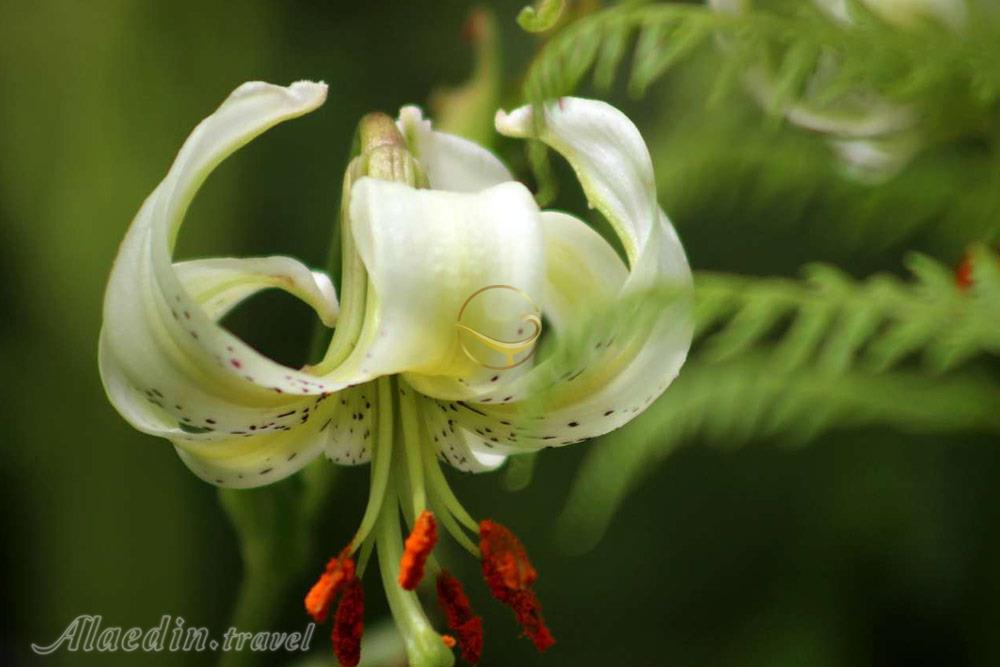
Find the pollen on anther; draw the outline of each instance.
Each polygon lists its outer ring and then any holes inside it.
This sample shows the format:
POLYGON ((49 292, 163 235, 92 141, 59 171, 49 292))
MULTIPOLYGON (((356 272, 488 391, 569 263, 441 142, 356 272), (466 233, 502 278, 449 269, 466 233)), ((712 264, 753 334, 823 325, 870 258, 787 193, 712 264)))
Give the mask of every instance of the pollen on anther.
POLYGON ((353 560, 342 553, 341 555, 330 559, 324 572, 310 590, 305 599, 305 609, 315 621, 319 623, 324 622, 329 614, 329 610, 333 601, 347 583, 355 579, 355 566, 353 560))
POLYGON ((356 578, 352 578, 348 583, 337 609, 335 617, 332 639, 334 651, 340 663, 345 667, 355 667, 360 663, 361 651, 361 641, 364 630, 364 594, 360 581, 356 578))
POLYGON ((544 651, 556 643, 541 614, 541 606, 532 587, 538 576, 537 572, 528 559, 525 549, 519 539, 508 528, 489 520, 480 522, 480 548, 482 556, 482 571, 488 587, 495 598, 512 609, 524 635, 530 638, 539 651, 544 651))
POLYGON ((447 571, 442 571, 437 578, 436 586, 439 603, 445 615, 448 627, 456 636, 464 660, 472 664, 478 663, 482 654, 483 642, 483 630, 482 619, 473 612, 467 596, 460 582, 447 571))
POLYGON ((429 511, 425 510, 417 517, 410 535, 406 538, 404 551, 400 563, 400 571, 398 579, 401 587, 407 590, 413 590, 418 586, 423 576, 426 562, 438 539, 436 523, 433 514, 429 511))

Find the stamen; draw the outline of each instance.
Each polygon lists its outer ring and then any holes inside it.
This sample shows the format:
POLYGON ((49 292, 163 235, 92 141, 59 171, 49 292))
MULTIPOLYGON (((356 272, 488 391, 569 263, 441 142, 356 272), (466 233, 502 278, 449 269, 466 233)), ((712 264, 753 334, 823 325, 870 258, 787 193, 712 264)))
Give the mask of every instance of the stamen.
POLYGON ((437 527, 433 514, 425 509, 418 517, 410 534, 405 541, 404 551, 400 563, 400 570, 398 580, 401 587, 406 590, 414 590, 422 580, 427 559, 436 544, 438 537, 437 527))
MULTIPOLYGON (((457 498, 448 484, 435 456, 424 456, 423 459, 426 478, 430 491, 456 519, 471 531, 476 532, 479 527, 477 523, 465 509, 457 498)), ((427 430, 427 424, 423 423, 423 431, 427 430)), ((430 399, 422 399, 425 403, 430 399)))
MULTIPOLYGON (((401 588, 398 581, 398 568, 403 556, 403 539, 401 534, 399 516, 400 506, 398 494, 390 494, 383 504, 375 531, 376 549, 379 561, 379 572, 392 615, 403 638, 409 665, 446 665, 453 659, 450 651, 442 642, 440 633, 431 625, 415 593, 401 588)), ((393 471, 392 485, 399 483, 393 477, 401 471, 398 464, 393 471)))
POLYGON ((355 563, 347 554, 349 547, 339 555, 329 560, 323 573, 307 594, 304 601, 306 610, 318 624, 326 621, 332 602, 348 582, 355 579, 355 563))
POLYGON ((483 630, 482 619, 473 612, 467 596, 460 582, 447 571, 442 571, 437 578, 437 591, 439 603, 445 614, 448 628, 457 635, 461 650, 463 659, 472 664, 478 663, 482 654, 483 642, 483 630))
POLYGON ((479 560, 481 556, 478 548, 469 536, 464 532, 463 528, 449 510, 438 502, 435 497, 435 502, 432 502, 432 506, 440 523, 459 545, 468 551, 473 558, 479 560))
POLYGON ((384 377, 377 379, 376 433, 371 448, 371 474, 369 499, 358 530, 352 543, 359 546, 363 544, 376 522, 386 493, 391 465, 393 446, 393 386, 389 378, 384 377))
POLYGON ((545 623, 541 610, 541 606, 534 591, 529 589, 513 593, 511 606, 515 613, 517 621, 522 627, 524 634, 530 638, 539 652, 544 652, 554 644, 555 640, 545 623))
POLYGON ((335 619, 332 637, 334 651, 340 663, 345 667, 355 667, 360 663, 361 647, 361 641, 364 629, 364 595, 360 580, 354 578, 348 583, 337 609, 335 619))
POLYGON ((540 603, 531 587, 537 579, 538 575, 528 558, 522 543, 508 528, 489 520, 480 522, 480 548, 482 555, 482 570, 489 589, 495 598, 512 609, 525 635, 530 638, 540 652, 547 650, 555 641, 542 616, 540 603))
POLYGON ((367 565, 374 550, 375 543, 374 539, 369 538, 361 545, 360 552, 358 555, 356 569, 356 576, 359 578, 363 578, 364 572, 366 571, 367 565))
POLYGON ((480 524, 480 548, 482 555, 483 571, 492 592, 497 595, 496 589, 507 590, 520 590, 530 587, 537 579, 538 574, 530 562, 522 543, 508 528, 490 520, 483 520, 480 524))
POLYGON ((453 649, 457 643, 454 637, 450 635, 444 634, 441 637, 442 641, 448 649, 453 649))

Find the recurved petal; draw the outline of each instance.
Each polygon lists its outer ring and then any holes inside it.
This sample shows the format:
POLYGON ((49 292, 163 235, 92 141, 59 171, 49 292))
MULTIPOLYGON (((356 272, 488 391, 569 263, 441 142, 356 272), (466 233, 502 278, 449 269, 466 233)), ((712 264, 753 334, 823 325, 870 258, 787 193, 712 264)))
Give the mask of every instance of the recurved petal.
POLYGON ((218 258, 186 261, 173 264, 174 268, 186 292, 198 301, 207 316, 218 321, 239 303, 260 291, 273 288, 283 290, 297 297, 312 307, 326 326, 334 327, 339 310, 336 293, 329 276, 322 272, 311 270, 298 261, 287 257, 276 256, 255 258, 218 258))
MULTIPOLYGON (((566 216, 546 217, 552 240, 547 244, 546 316, 554 315, 560 323, 555 354, 504 388, 513 399, 499 405, 481 400, 456 412, 456 422, 465 430, 502 433, 492 449, 505 454, 570 443, 603 434, 624 424, 648 406, 673 381, 686 357, 692 334, 689 298, 691 273, 679 239, 657 203, 650 157, 637 129, 621 112, 602 102, 565 97, 548 108, 538 137, 564 155, 576 172, 591 205, 603 213, 618 234, 629 260, 628 276, 600 240, 582 230, 582 223, 566 216), (655 290, 677 295, 671 299, 645 298, 655 290)), ((513 136, 532 137, 535 125, 530 106, 497 116, 498 130, 513 136)))
POLYGON ((499 433, 481 431, 482 435, 471 429, 462 426, 463 422, 461 418, 456 419, 455 413, 469 408, 464 405, 452 402, 437 401, 426 397, 420 397, 418 405, 425 430, 425 435, 438 452, 440 458, 448 462, 457 469, 467 472, 485 472, 494 470, 503 464, 508 456, 497 446, 499 433))
POLYGON ((543 211, 541 215, 546 251, 546 282, 544 309, 547 318, 557 331, 571 326, 575 317, 597 304, 611 302, 621 291, 628 277, 628 268, 611 245, 587 224, 569 214, 553 211, 543 211))
MULTIPOLYGON (((565 97, 547 107, 539 138, 564 156, 574 169, 591 205, 598 209, 614 227, 621 240, 630 263, 634 262, 654 230, 658 207, 655 197, 655 185, 651 158, 638 129, 616 108, 602 101, 565 97)), ((529 138, 534 136, 535 127, 533 107, 525 106, 508 113, 497 112, 496 125, 499 132, 512 137, 529 138)))
MULTIPOLYGON (((260 442, 280 442, 284 448, 294 438, 287 434, 303 422, 303 410, 319 397, 343 387, 346 382, 333 382, 281 365, 261 355, 216 323, 216 318, 241 299, 263 286, 280 286, 300 296, 315 307, 323 320, 331 323, 336 313, 336 300, 328 280, 289 259, 271 258, 244 261, 210 260, 174 266, 171 255, 178 228, 195 193, 213 168, 230 154, 273 125, 316 109, 326 98, 326 85, 301 81, 286 88, 258 82, 244 84, 192 132, 167 175, 142 206, 126 235, 112 270, 105 299, 100 346, 101 375, 112 403, 137 429, 181 443, 267 436, 260 442)), ((312 439, 301 451, 311 451, 312 439)))
POLYGON ((270 484, 296 472, 321 454, 328 443, 332 424, 340 408, 331 398, 317 405, 314 398, 310 404, 300 406, 296 411, 296 423, 286 429, 251 431, 216 441, 173 439, 174 445, 180 457, 192 472, 204 480, 215 485, 230 488, 249 488, 270 484))

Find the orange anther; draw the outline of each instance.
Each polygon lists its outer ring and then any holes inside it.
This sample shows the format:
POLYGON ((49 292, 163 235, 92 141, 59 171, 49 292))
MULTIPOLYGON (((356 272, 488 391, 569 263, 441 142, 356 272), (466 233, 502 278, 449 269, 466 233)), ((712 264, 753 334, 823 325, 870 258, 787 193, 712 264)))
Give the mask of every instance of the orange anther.
POLYGON ((324 572, 310 590, 305 598, 305 607, 307 611, 317 623, 324 622, 328 615, 331 604, 346 584, 355 578, 355 568, 353 560, 344 551, 341 555, 330 559, 327 564, 324 572))
POLYGON ((401 587, 407 590, 413 590, 418 586, 423 577, 426 561, 437 541, 438 536, 436 524, 433 514, 425 509, 417 518, 410 534, 405 541, 405 549, 400 562, 400 571, 398 579, 401 587))
POLYGON ((538 578, 537 572, 530 562, 522 543, 508 528, 489 520, 480 522, 480 545, 483 574, 489 588, 494 597, 512 609, 525 635, 529 637, 539 651, 544 651, 553 645, 555 641, 542 616, 540 603, 531 587, 538 578))

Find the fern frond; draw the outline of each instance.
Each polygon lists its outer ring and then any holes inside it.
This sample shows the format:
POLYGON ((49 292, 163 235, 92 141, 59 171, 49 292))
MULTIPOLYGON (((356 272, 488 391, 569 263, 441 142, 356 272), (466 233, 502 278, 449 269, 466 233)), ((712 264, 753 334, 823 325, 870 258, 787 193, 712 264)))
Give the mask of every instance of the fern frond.
POLYGON ((791 370, 810 363, 823 371, 842 372, 856 365, 874 372, 883 372, 918 353, 928 371, 939 374, 980 353, 1000 353, 1000 286, 995 255, 982 249, 976 253, 977 283, 968 293, 957 288, 953 271, 925 256, 913 255, 907 263, 915 278, 908 284, 890 276, 878 276, 859 283, 832 267, 818 264, 807 268, 804 282, 785 279, 757 279, 709 273, 699 274, 696 290, 696 317, 700 334, 704 334, 702 357, 712 361, 726 361, 767 345, 776 370, 791 370))
MULTIPOLYGON (((789 3, 792 8, 784 11, 754 11, 738 14, 715 12, 703 6, 668 2, 648 5, 626 4, 582 17, 552 36, 530 66, 523 85, 524 98, 535 106, 578 89, 590 72, 597 89, 608 89, 623 75, 628 54, 633 53, 627 79, 630 92, 638 98, 667 71, 710 43, 720 47, 713 51, 718 62, 705 95, 708 104, 719 102, 743 82, 755 81, 754 88, 776 123, 791 109, 799 109, 799 115, 844 127, 864 127, 871 118, 871 100, 877 99, 885 109, 901 110, 893 116, 905 118, 909 109, 920 109, 920 131, 928 142, 953 141, 960 137, 993 143, 1000 121, 1000 48, 1000 20, 977 20, 959 35, 932 24, 904 31, 871 16, 851 30, 830 19, 809 2, 789 3)), ((535 171, 540 185, 549 195, 554 187, 544 172, 535 171)), ((532 164, 542 164, 534 154, 532 164)))
POLYGON ((670 389, 639 419, 595 445, 586 458, 565 510, 563 528, 577 547, 594 544, 629 490, 660 460, 684 442, 698 437, 715 443, 738 444, 756 438, 776 438, 803 443, 830 429, 880 425, 915 432, 1000 431, 1000 383, 971 372, 940 374, 979 354, 1000 354, 1000 257, 980 247, 973 253, 974 285, 967 291, 958 288, 952 271, 927 257, 913 256, 908 263, 914 278, 908 282, 883 275, 859 283, 827 265, 810 267, 803 281, 700 273, 696 277, 695 310, 699 348, 670 389), (903 367, 902 361, 918 356, 923 363, 903 367))
MULTIPOLYGON (((848 30, 824 16, 808 2, 787 13, 756 11, 738 15, 714 12, 703 6, 668 2, 649 5, 626 4, 580 18, 554 35, 531 65, 524 86, 526 100, 536 104, 572 92, 592 69, 598 86, 608 87, 616 78, 634 37, 635 45, 629 88, 639 96, 663 73, 715 36, 726 40, 725 57, 737 72, 757 63, 770 62, 779 82, 775 105, 793 101, 805 94, 816 99, 832 99, 846 92, 862 88, 898 101, 963 94, 978 108, 991 111, 1000 97, 1000 50, 995 49, 1000 29, 993 21, 979 21, 959 37, 940 29, 900 30, 871 18, 862 29, 848 30), (822 58, 831 57, 837 62, 837 75, 810 80, 808 88, 804 83, 822 58), (928 48, 928 38, 934 36, 934 48, 928 48)), ((720 76, 720 80, 735 81, 739 76, 720 76)))
POLYGON ((805 442, 829 430, 881 425, 909 432, 938 433, 1000 430, 1000 386, 975 376, 932 378, 913 372, 897 372, 881 375, 861 371, 835 372, 805 367, 789 372, 776 372, 772 360, 766 355, 752 355, 722 363, 695 362, 686 367, 669 391, 641 417, 613 435, 604 437, 591 448, 577 476, 560 521, 560 540, 568 549, 586 551, 600 539, 628 492, 654 470, 656 465, 683 443, 696 438, 733 447, 753 439, 779 436, 793 443, 805 442))

